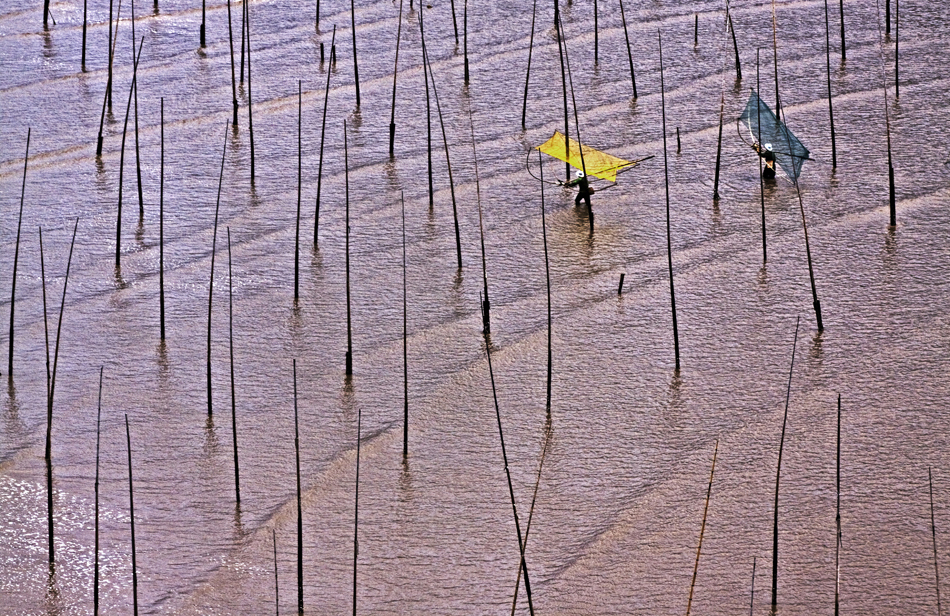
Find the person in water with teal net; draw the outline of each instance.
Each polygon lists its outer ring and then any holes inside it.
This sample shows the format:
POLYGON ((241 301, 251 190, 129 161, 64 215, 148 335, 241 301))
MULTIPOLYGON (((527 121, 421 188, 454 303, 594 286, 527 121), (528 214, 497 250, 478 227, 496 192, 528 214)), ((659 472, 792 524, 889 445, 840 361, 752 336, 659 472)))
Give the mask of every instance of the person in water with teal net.
POLYGON ((764 147, 760 147, 758 143, 752 145, 752 147, 765 162, 765 166, 762 172, 763 179, 774 179, 776 175, 775 165, 776 163, 775 155, 771 143, 764 144, 764 147))

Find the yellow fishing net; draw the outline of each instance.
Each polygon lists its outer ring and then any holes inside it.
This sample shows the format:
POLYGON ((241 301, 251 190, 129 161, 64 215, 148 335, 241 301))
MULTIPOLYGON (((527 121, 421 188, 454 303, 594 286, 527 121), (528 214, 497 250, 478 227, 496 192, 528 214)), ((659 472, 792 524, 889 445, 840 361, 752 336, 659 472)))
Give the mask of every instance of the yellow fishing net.
POLYGON ((578 169, 584 170, 589 175, 612 182, 616 181, 617 172, 634 162, 622 159, 579 143, 572 139, 568 138, 568 146, 565 145, 565 136, 556 130, 554 135, 546 142, 537 148, 542 152, 565 162, 578 169), (581 151, 583 155, 583 163, 582 165, 581 151), (566 148, 569 147, 569 156, 566 148))

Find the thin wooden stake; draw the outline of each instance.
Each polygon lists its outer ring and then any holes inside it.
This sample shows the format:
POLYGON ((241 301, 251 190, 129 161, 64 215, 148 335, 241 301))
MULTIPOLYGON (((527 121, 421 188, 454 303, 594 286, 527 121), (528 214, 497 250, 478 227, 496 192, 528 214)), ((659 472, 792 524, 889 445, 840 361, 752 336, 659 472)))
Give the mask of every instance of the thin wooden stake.
POLYGON ((159 270, 160 304, 160 337, 161 341, 165 341, 165 306, 164 283, 164 202, 163 196, 164 194, 164 98, 161 98, 161 121, 160 138, 161 144, 160 177, 159 230, 159 270))
POLYGON ((727 6, 727 17, 729 24, 729 29, 731 33, 734 49, 736 72, 736 77, 737 81, 741 81, 742 78, 740 60, 736 34, 734 28, 734 23, 728 8, 728 3, 727 6))
POLYGON ((555 25, 557 37, 562 80, 562 88, 565 134, 565 182, 570 182, 570 164, 566 161, 570 159, 570 150, 569 113, 567 99, 567 81, 564 56, 564 49, 566 42, 561 22, 557 8, 557 0, 555 2, 555 25))
POLYGON ((25 156, 24 157, 24 167, 22 184, 21 189, 21 199, 19 211, 16 242, 11 287, 9 330, 8 367, 8 381, 12 384, 13 376, 14 334, 14 318, 16 294, 16 286, 19 250, 22 221, 23 208, 25 197, 25 188, 28 162, 29 158, 29 147, 31 135, 31 128, 28 126, 28 131, 25 156))
POLYGON ((293 363, 294 407, 295 435, 294 442, 296 461, 297 530, 297 606, 298 616, 303 616, 304 612, 303 557, 303 535, 301 489, 298 410, 296 367, 296 358, 293 363))
POLYGON ((123 129, 122 143, 120 153, 119 184, 116 233, 115 267, 117 271, 121 265, 120 261, 121 255, 121 231, 122 209, 122 200, 124 183, 123 179, 124 173, 124 156, 128 122, 132 103, 132 99, 135 88, 138 62, 141 53, 144 37, 142 37, 133 68, 133 76, 130 88, 129 96, 123 129))
POLYGON ((302 181, 302 82, 298 79, 298 182, 297 199, 296 222, 294 264, 294 299, 295 307, 299 299, 299 277, 300 229, 301 207, 302 181))
POLYGON ((778 569, 778 522, 779 488, 782 458, 787 420, 791 384, 800 318, 797 318, 789 376, 781 436, 776 474, 774 508, 773 515, 773 543, 772 566, 771 611, 773 615, 777 613, 777 591, 778 569))
POLYGON ((53 359, 53 367, 49 382, 47 416, 48 420, 47 425, 47 452, 46 457, 48 462, 51 461, 51 431, 53 404, 55 389, 62 326, 64 314, 65 303, 72 258, 78 226, 78 217, 74 225, 64 282, 64 284, 56 335, 55 347, 53 359))
POLYGON ((346 123, 345 119, 343 124, 344 140, 345 168, 345 265, 347 325, 347 349, 345 359, 345 373, 348 377, 352 375, 352 342, 351 309, 350 268, 350 256, 349 237, 350 233, 349 216, 349 190, 348 167, 348 152, 346 123))
POLYGON ((687 616, 691 613, 691 607, 698 570, 704 533, 707 517, 716 460, 718 452, 718 440, 717 438, 714 454, 704 509, 704 513, 702 522, 694 568, 690 589, 686 613, 687 616))
POLYGON ((677 154, 681 154, 681 148, 680 131, 678 126, 676 127, 677 145, 677 154))
POLYGON ((836 170, 836 145, 833 113, 831 84, 830 61, 830 29, 828 9, 828 0, 824 0, 825 17, 826 25, 826 60, 827 82, 829 109, 830 128, 832 151, 832 168, 836 170))
POLYGON ((840 562, 840 549, 842 545, 841 519, 840 512, 840 474, 841 464, 841 397, 839 393, 837 401, 837 432, 836 463, 836 543, 835 560, 836 568, 835 591, 835 616, 839 616, 840 562))
POLYGON ((99 612, 99 482, 101 415, 101 401, 103 374, 103 367, 100 367, 100 373, 97 418, 96 459, 96 465, 94 489, 94 507, 95 511, 94 534, 94 564, 93 597, 94 616, 98 616, 99 612))
POLYGON ((354 530, 353 573, 353 616, 357 615, 357 566, 359 547, 358 533, 359 491, 360 448, 361 438, 361 408, 358 412, 358 426, 356 468, 355 495, 354 516, 354 530))
POLYGON ((752 576, 750 598, 750 616, 752 616, 753 612, 754 602, 754 585, 755 579, 756 561, 756 557, 753 557, 753 563, 752 576))
POLYGON ((474 132, 474 128, 473 115, 470 108, 469 112, 475 176, 476 180, 476 186, 477 202, 479 217, 479 226, 483 276, 483 287, 484 297, 482 304, 483 334, 490 334, 490 304, 488 291, 487 274, 487 266, 485 250, 484 233, 482 210, 480 199, 480 186, 477 161, 476 144, 474 132))
POLYGON ((596 66, 599 62, 599 37, 598 14, 598 5, 597 0, 594 0, 594 62, 596 66))
MULTIPOLYGON (((764 185, 763 167, 762 156, 757 157, 759 171, 760 193, 761 222, 763 257, 763 267, 767 262, 767 240, 765 210, 764 185)), ((760 49, 756 48, 756 95, 761 97, 760 80, 760 49)), ((761 146, 762 142, 761 135, 761 106, 757 105, 756 111, 757 115, 757 143, 761 146)))
POLYGON ((626 44, 626 48, 628 59, 633 90, 633 100, 637 100, 637 92, 634 67, 632 60, 632 53, 630 48, 630 44, 628 30, 622 0, 619 0, 622 23, 624 31, 626 44))
POLYGON ((394 140, 396 127, 395 120, 396 89, 396 85, 398 70, 398 61, 401 36, 401 32, 403 5, 403 0, 400 0, 400 5, 397 29, 396 45, 394 66, 391 111, 389 150, 390 157, 394 157, 394 140))
POLYGON ((698 12, 693 15, 695 16, 694 27, 694 47, 698 47, 698 22, 699 24, 698 12))
POLYGON ((231 0, 227 0, 228 22, 229 46, 229 50, 231 73, 233 108, 233 116, 232 123, 235 128, 238 126, 238 107, 234 52, 232 23, 231 14, 231 0))
POLYGON ((713 200, 717 201, 721 198, 718 190, 719 186, 721 158, 722 134, 724 111, 724 94, 721 93, 721 103, 718 134, 717 145, 717 151, 715 172, 714 187, 713 200))
POLYGON ((459 43, 459 37, 457 23, 455 5, 455 0, 450 0, 450 4, 453 22, 455 42, 456 47, 459 43))
POLYGON ((315 29, 319 30, 320 5, 320 1, 316 0, 315 5, 315 29))
POLYGON ((891 24, 890 26, 891 19, 890 0, 885 0, 885 33, 890 35, 891 29, 891 24))
POLYGON ((424 39, 424 27, 423 10, 420 8, 419 14, 420 36, 423 43, 422 47, 423 51, 423 69, 426 97, 427 150, 428 190, 430 211, 434 206, 433 168, 432 151, 431 100, 430 102, 429 79, 425 58, 424 39))
POLYGON ((470 80, 469 61, 468 57, 467 34, 467 8, 468 0, 464 0, 463 17, 463 36, 464 78, 464 82, 467 86, 470 80))
POLYGON ((247 0, 241 0, 242 7, 241 36, 241 49, 239 77, 239 81, 243 86, 244 80, 245 49, 246 34, 247 32, 246 24, 247 8, 247 0))
MULTIPOLYGON (((138 199, 140 220, 144 219, 144 204, 139 141, 139 128, 138 107, 137 84, 137 79, 133 77, 134 105, 134 121, 135 143, 135 154, 137 185, 137 193, 138 199)), ((135 34, 134 0, 131 0, 130 5, 133 44, 134 44, 135 34)), ((135 58, 137 66, 137 58, 135 58)))
POLYGON ((533 0, 531 31, 529 45, 529 52, 526 72, 521 125, 524 130, 526 127, 526 110, 528 94, 528 87, 530 76, 531 61, 533 53, 533 42, 535 30, 536 13, 537 5, 537 0, 533 0))
POLYGON ((846 60, 845 31, 844 8, 843 4, 844 0, 839 0, 840 24, 841 50, 841 61, 845 62, 846 60))
POLYGON ((895 0, 895 54, 894 58, 895 74, 895 100, 899 100, 899 87, 900 83, 899 74, 899 0, 895 0))
POLYGON ((937 547, 935 525, 933 498, 932 477, 931 468, 928 466, 928 475, 930 499, 931 519, 931 523, 933 543, 935 574, 935 584, 937 600, 938 616, 942 616, 942 612, 939 587, 939 573, 937 547))
POLYGON ((205 0, 202 0, 202 21, 200 27, 199 37, 200 47, 204 48, 206 45, 205 28, 206 30, 206 4, 205 0))
MULTIPOLYGON (((553 362, 552 349, 552 317, 551 294, 550 273, 546 232, 543 172, 543 167, 540 172, 541 184, 542 235, 545 258, 546 288, 547 294, 547 323, 548 327, 547 338, 547 358, 546 391, 546 416, 550 421, 551 415, 552 381, 553 362)), ((541 153, 539 149, 539 169, 541 166, 541 153)), ((530 524, 530 514, 529 516, 529 526, 530 524)))
POLYGON ((279 587, 278 578, 277 555, 276 530, 272 528, 273 549, 274 557, 274 569, 275 591, 275 616, 279 616, 279 587))
MULTIPOLYGON (((51 454, 51 426, 52 418, 48 407, 45 458, 46 467, 48 512, 48 560, 51 573, 55 565, 54 520, 53 485, 51 454)), ((39 234, 41 273, 41 279, 43 302, 43 311, 45 342, 46 370, 46 384, 47 402, 49 405, 50 383, 51 379, 50 368, 49 340, 45 268, 43 253, 42 231, 40 227, 39 234)))
POLYGON ((245 14, 245 18, 247 30, 247 66, 248 88, 247 92, 248 106, 248 116, 250 143, 251 171, 250 181, 253 187, 255 180, 255 150, 253 126, 252 103, 251 64, 250 20, 249 7, 246 3, 245 14))
MULTIPOLYGON (((332 70, 332 61, 330 66, 327 67, 327 77, 325 91, 325 97, 322 118, 318 167, 317 188, 317 192, 315 206, 314 247, 318 246, 318 238, 320 207, 320 202, 322 183, 322 172, 324 155, 325 135, 326 122, 330 84, 330 78, 332 70)), ((331 48, 335 46, 335 38, 336 26, 334 25, 331 41, 331 48)))
POLYGON ((533 604, 527 566, 525 558, 525 549, 515 501, 510 471, 508 464, 501 420, 491 360, 491 347, 486 341, 486 354, 491 382, 493 398, 498 426, 505 471, 507 479, 514 520, 518 539, 521 569, 524 577, 525 588, 531 616, 534 616, 533 604))
MULTIPOLYGON (((458 269, 462 270, 462 258, 460 236, 454 182, 451 165, 447 137, 435 80, 431 65, 428 59, 424 36, 422 34, 422 42, 423 56, 425 65, 424 70, 427 68, 431 78, 432 88, 436 103, 443 140, 446 157, 449 178, 450 190, 452 201, 457 255, 458 269)), ((422 13, 420 10, 420 17, 422 13)))
POLYGON ((675 363, 676 370, 680 371, 680 360, 677 317, 676 310, 673 273, 670 214, 669 181, 667 150, 667 138, 665 108, 665 91, 662 52, 662 39, 658 30, 658 37, 660 53, 661 95, 663 125, 665 187, 666 185, 666 223, 668 250, 668 263, 670 288, 672 319, 674 339, 675 363))
POLYGON ((360 89, 359 80, 357 57, 356 32, 355 19, 355 7, 354 0, 351 0, 351 25, 353 44, 354 78, 355 76, 356 104, 357 109, 359 109, 361 105, 360 89))
POLYGON ((207 401, 208 415, 212 416, 212 381, 211 358, 212 301, 213 297, 214 270, 216 251, 216 238, 218 223, 221 191, 223 180, 223 175, 227 141, 227 134, 230 126, 227 122, 219 178, 219 184, 217 193, 214 222, 209 283, 208 312, 206 376, 207 378, 207 401))
POLYGON ((233 302, 231 244, 230 229, 228 225, 227 230, 228 260, 228 283, 229 305, 229 342, 230 364, 231 410, 235 483, 236 502, 239 506, 241 500, 240 495, 239 464, 236 418, 236 404, 234 358, 233 319, 233 302))
POLYGON ((403 459, 407 461, 408 451, 409 404, 408 395, 408 358, 407 325, 407 277, 406 254, 405 213, 404 195, 401 194, 402 218, 403 278, 403 352, 404 368, 403 372, 404 380, 404 419, 403 442, 403 459))
POLYGON ((131 547, 132 553, 133 602, 133 610, 134 616, 138 616, 138 586, 136 556, 135 532, 134 519, 134 499, 132 467, 132 461, 128 415, 125 413, 125 419, 127 438, 128 466, 129 474, 130 512, 131 547))
MULTIPOLYGON (((109 44, 108 55, 108 74, 106 88, 104 95, 103 104, 101 109, 100 122, 97 140, 96 158, 101 158, 103 142, 103 132, 106 109, 112 110, 112 72, 114 55, 119 23, 116 18, 115 33, 113 37, 112 22, 112 1, 110 0, 109 44)), ((121 0, 117 9, 121 10, 121 0)))
POLYGON ((87 0, 83 0, 83 17, 82 40, 81 63, 81 68, 85 73, 86 44, 87 32, 87 0))

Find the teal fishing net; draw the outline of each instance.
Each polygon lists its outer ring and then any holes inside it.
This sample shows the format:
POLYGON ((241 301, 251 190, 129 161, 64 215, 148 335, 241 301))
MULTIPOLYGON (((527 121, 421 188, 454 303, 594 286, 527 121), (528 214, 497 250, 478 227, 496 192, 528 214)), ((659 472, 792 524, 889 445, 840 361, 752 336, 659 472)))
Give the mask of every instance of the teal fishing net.
POLYGON ((775 114, 753 89, 747 104, 739 120, 748 129, 753 143, 764 144, 771 144, 777 163, 791 180, 797 181, 804 163, 809 157, 809 151, 793 133, 777 118, 775 114))

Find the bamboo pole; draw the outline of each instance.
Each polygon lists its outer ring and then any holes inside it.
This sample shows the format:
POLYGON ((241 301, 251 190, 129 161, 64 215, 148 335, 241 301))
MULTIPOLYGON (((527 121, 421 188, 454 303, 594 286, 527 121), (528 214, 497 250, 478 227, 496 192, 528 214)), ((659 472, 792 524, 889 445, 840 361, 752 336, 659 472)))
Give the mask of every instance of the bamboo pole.
POLYGON ((752 576, 750 598, 750 616, 752 616, 753 612, 754 602, 754 585, 755 579, 756 561, 756 557, 753 557, 753 563, 752 576))
POLYGON ((81 68, 84 73, 86 69, 85 61, 86 55, 87 22, 87 0, 83 0, 83 16, 82 39, 81 62, 81 68))
POLYGON ((248 107, 248 117, 250 145, 251 167, 251 175, 250 179, 252 188, 255 182, 255 150, 253 126, 252 103, 251 64, 250 19, 249 6, 246 4, 247 0, 245 0, 245 17, 247 32, 246 31, 247 41, 247 67, 248 87, 247 91, 248 107))
POLYGON ((130 87, 129 96, 123 129, 122 143, 120 153, 119 180, 118 204, 117 213, 115 265, 116 270, 120 269, 121 247, 121 229, 123 185, 125 144, 129 117, 132 103, 132 99, 135 88, 138 62, 140 58, 144 37, 142 37, 133 67, 133 73, 132 84, 130 87))
POLYGON ((237 129, 238 123, 238 106, 235 67, 233 35, 231 12, 231 0, 227 0, 228 23, 229 45, 229 50, 231 73, 232 96, 233 108, 233 114, 232 125, 237 129))
POLYGON ((698 570, 705 527, 707 518, 709 501, 710 499, 716 460, 718 452, 718 438, 716 443, 706 498, 703 517, 697 550, 692 579, 691 583, 686 613, 687 616, 691 613, 691 607, 698 570))
POLYGON ((774 507, 773 514, 773 543, 772 566, 771 607, 771 615, 777 614, 777 591, 778 569, 778 522, 779 488, 782 458, 787 420, 791 384, 800 318, 797 318, 793 350, 790 367, 786 399, 776 474, 774 507))
MULTIPOLYGON (((762 157, 757 157, 759 172, 760 194, 761 220, 763 258, 763 267, 767 262, 767 239, 765 209, 764 186, 763 166, 762 157)), ((756 48, 756 95, 761 97, 760 80, 760 49, 756 48)), ((757 144, 761 147, 762 143, 761 134, 761 107, 758 103, 756 107, 757 119, 757 144)))
POLYGON ((557 8, 557 0, 555 0, 555 26, 557 38, 562 80, 562 90, 564 117, 565 134, 565 182, 570 181, 570 164, 566 161, 570 159, 569 130, 569 115, 567 99, 567 81, 564 56, 564 46, 566 42, 564 36, 561 22, 557 8))
POLYGON ((353 44, 354 78, 355 76, 356 106, 358 110, 361 105, 359 78, 357 56, 356 34, 355 17, 355 7, 354 0, 350 0, 351 8, 351 25, 353 44))
POLYGON ((11 288, 10 314, 9 325, 8 370, 8 381, 12 384, 13 376, 14 334, 14 320, 16 293, 16 286, 18 263, 19 250, 22 222, 23 207, 25 198, 25 188, 28 162, 29 158, 29 147, 31 135, 31 128, 28 126, 28 131, 24 164, 23 178, 21 188, 21 197, 19 210, 17 231, 11 288))
POLYGON ((463 46, 464 82, 467 86, 470 80, 470 76, 467 41, 468 38, 467 33, 467 10, 468 0, 464 0, 463 17, 463 46))
POLYGON ((899 74, 899 0, 895 0, 895 13, 894 17, 895 25, 895 53, 894 57, 895 75, 895 100, 899 100, 899 87, 900 83, 899 74))
MULTIPOLYGON (((74 226, 66 270, 58 323, 57 328, 52 372, 49 380, 47 410, 47 429, 46 458, 48 463, 51 462, 51 431, 53 404, 55 389, 62 325, 64 313, 65 303, 72 257, 75 244, 75 239, 78 227, 78 217, 74 226)), ((50 491, 50 498, 53 496, 50 491)))
POLYGON ((828 0, 824 0, 824 7, 826 27, 826 61, 827 83, 829 107, 830 130, 832 149, 832 170, 836 169, 836 146, 832 100, 831 82, 830 61, 830 29, 828 9, 828 0))
POLYGON ((423 11, 420 7, 419 15, 420 37, 423 42, 422 48, 423 54, 423 69, 426 97, 427 150, 428 190, 430 211, 434 206, 433 167, 432 152, 431 105, 429 87, 429 77, 425 58, 424 37, 424 26, 423 11))
POLYGON ((207 401, 208 415, 212 416, 212 386, 211 353, 212 308, 215 256, 216 254, 216 238, 218 223, 221 191, 223 180, 223 175, 227 141, 227 134, 230 127, 227 122, 219 177, 219 184, 217 194, 213 230, 213 236, 211 256, 211 265, 209 281, 208 310, 207 345, 206 373, 207 385, 207 401))
POLYGON ((836 539, 835 562, 836 573, 835 584, 835 616, 839 616, 840 562, 840 550, 842 543, 842 539, 840 509, 840 498, 841 438, 841 397, 838 393, 837 408, 837 426, 836 469, 836 539))
POLYGON ((719 186, 721 157, 722 135, 724 112, 724 94, 721 93, 721 103, 718 134, 717 145, 716 165, 715 170, 714 189, 713 198, 714 202, 718 202, 720 195, 718 190, 719 186))
POLYGON ((456 49, 459 43, 459 39, 457 23, 455 5, 455 0, 450 0, 450 5, 452 16, 454 33, 456 49))
POLYGON ((930 501, 931 519, 931 524, 933 544, 935 575, 935 583, 937 602, 938 616, 942 616, 942 612, 939 587, 939 573, 937 547, 935 525, 933 498, 932 477, 931 468, 928 466, 928 474, 930 501))
POLYGON ((296 461, 297 541, 297 608, 298 616, 303 616, 304 612, 303 562, 303 536, 300 469, 299 427, 298 418, 297 380, 296 375, 296 358, 293 363, 294 407, 295 436, 294 442, 296 461))
POLYGON ((273 549, 274 559, 274 570, 275 592, 275 616, 279 616, 279 587, 278 578, 277 555, 276 530, 272 528, 273 549))
POLYGON ((230 364, 231 410, 234 466, 236 502, 239 506, 241 500, 240 495, 239 464, 237 432, 234 357, 233 320, 233 302, 231 244, 230 229, 228 225, 227 230, 228 260, 228 284, 229 306, 229 342, 230 364))
POLYGON ((350 206, 349 199, 348 154, 346 122, 345 119, 343 124, 344 140, 345 168, 345 270, 347 325, 347 349, 345 359, 345 373, 348 377, 352 375, 352 332, 351 309, 350 266, 350 235, 349 212, 350 206))
MULTIPOLYGON (((325 96, 321 126, 321 133, 319 154, 317 184, 317 192, 315 205, 314 247, 318 245, 319 216, 320 212, 320 202, 322 183, 322 172, 324 155, 325 135, 326 121, 332 64, 327 67, 327 77, 325 91, 325 96)), ((331 48, 335 47, 335 37, 336 27, 334 24, 333 34, 331 40, 331 48)))
MULTIPOLYGON (((119 22, 116 14, 115 36, 113 38, 112 21, 112 1, 110 0, 109 42, 109 43, 108 54, 108 74, 106 88, 104 93, 103 104, 101 109, 100 122, 97 140, 96 158, 101 158, 103 142, 103 132, 106 109, 108 108, 111 115, 112 103, 112 73, 114 54, 119 22)), ((119 12, 121 8, 121 0, 118 5, 119 12)))
MULTIPOLYGON (((55 565, 54 520, 53 483, 51 457, 51 426, 52 418, 48 406, 45 456, 47 487, 47 501, 48 509, 47 513, 48 533, 48 561, 51 574, 55 565)), ((47 301, 44 256, 42 237, 42 231, 40 227, 39 234, 42 295, 43 299, 43 313, 45 340, 46 374, 46 384, 47 404, 49 404, 51 374, 50 365, 48 318, 47 313, 47 301)))
POLYGON ((534 616, 534 612, 527 566, 525 558, 525 550, 516 506, 511 478, 504 441, 500 411, 498 404, 493 371, 491 360, 491 348, 486 339, 486 357, 487 357, 494 404, 498 426, 505 471, 507 479, 514 520, 517 534, 521 564, 521 569, 524 576, 525 588, 531 616, 534 616))
POLYGON ((132 562, 133 592, 133 610, 134 616, 138 616, 138 580, 137 575, 136 552, 134 514, 134 504, 133 485, 132 462, 129 425, 127 413, 125 419, 127 439, 128 464, 129 474, 130 514, 132 562))
MULTIPOLYGON (((551 414, 552 382, 553 361, 552 360, 552 317, 551 294, 550 272, 546 231, 545 209, 544 196, 543 169, 541 169, 541 202, 542 224, 542 234, 545 259, 546 286, 547 296, 547 323, 548 327, 547 338, 547 358, 546 391, 546 417, 550 420, 551 414)), ((539 169, 541 166, 541 153, 539 149, 538 153, 539 159, 539 169)))
POLYGON ((734 23, 728 8, 728 2, 727 4, 727 18, 733 43, 735 59, 736 73, 736 77, 737 81, 741 81, 742 77, 741 72, 741 67, 736 34, 734 28, 734 23))
MULTIPOLYGON (((581 172, 586 178, 587 174, 586 165, 584 156, 580 131, 579 119, 571 69, 569 60, 569 56, 567 46, 567 37, 564 31, 563 24, 560 24, 560 30, 564 39, 562 43, 564 60, 567 68, 568 83, 570 90, 575 122, 575 130, 579 147, 579 151, 581 162, 581 172)), ((592 208, 592 204, 589 207, 589 219, 590 233, 592 236, 594 229, 594 214, 592 208)), ((565 143, 569 146, 569 137, 567 134, 565 143)))
MULTIPOLYGON (((132 86, 134 93, 134 115, 135 149, 136 174, 137 182, 137 193, 138 199, 140 220, 144 219, 144 201, 141 168, 141 163, 139 141, 139 126, 138 107, 137 84, 137 80, 134 76, 132 86)), ((135 38, 135 29, 134 0, 131 0, 130 7, 133 45, 135 38)), ((136 61, 137 66, 137 57, 132 59, 136 61)))
POLYGON ((664 147, 664 166, 666 193, 666 224, 668 251, 668 263, 670 287, 672 320, 674 339, 675 367, 676 371, 680 371, 680 358, 678 334, 678 328, 675 299, 672 258, 669 187, 669 180, 667 150, 667 137, 665 107, 665 91, 662 52, 662 39, 658 30, 658 36, 660 55, 661 93, 662 123, 664 147))
POLYGON ((353 573, 353 606, 352 615, 356 616, 357 612, 357 566, 359 547, 358 535, 359 486, 360 452, 361 430, 361 408, 358 412, 358 431, 357 442, 356 465, 355 497, 354 514, 354 530, 353 573))
POLYGON ((301 206, 302 186, 302 82, 298 79, 298 177, 297 200, 295 242, 294 261, 294 301, 295 307, 299 299, 299 277, 300 231, 301 206))
POLYGON ((160 339, 163 343, 165 339, 165 305, 164 282, 164 183, 164 98, 161 98, 160 111, 161 121, 160 137, 161 147, 160 170, 160 192, 159 215, 159 279, 160 301, 160 339))
POLYGON ((482 259, 483 286, 484 298, 482 304, 483 333, 487 335, 490 333, 490 304, 488 291, 487 270, 484 236, 484 231, 482 209, 480 199, 480 186, 477 161, 476 144, 474 130, 473 114, 470 108, 469 112, 473 154, 474 167, 476 182, 477 203, 479 216, 479 224, 481 255, 482 259))
POLYGON ((526 110, 528 94, 528 88, 530 75, 531 61, 533 53, 533 44, 535 29, 536 14, 537 4, 537 0, 533 0, 531 33, 529 43, 529 52, 526 73, 521 124, 523 131, 526 127, 526 110))
POLYGON ((841 50, 841 60, 843 63, 846 59, 845 32, 844 9, 843 0, 839 0, 840 24, 841 50))
POLYGON ((628 59, 633 90, 633 99, 637 100, 637 92, 634 67, 632 60, 632 53, 630 48, 630 44, 628 30, 622 0, 619 0, 620 9, 626 44, 626 48, 628 59))
POLYGON ((247 30, 246 26, 247 6, 247 0, 241 0, 242 7, 241 24, 241 51, 239 77, 239 81, 243 86, 244 80, 245 49, 245 45, 247 30))
POLYGON ((593 4, 594 14, 594 61, 595 67, 599 62, 599 37, 598 14, 598 5, 597 0, 594 0, 593 4))
POLYGON ((403 7, 403 0, 400 0, 400 4, 397 28, 396 47, 395 54, 393 78, 393 88, 392 93, 390 130, 389 149, 390 158, 394 156, 394 142, 396 126, 395 121, 396 89, 398 69, 398 61, 401 36, 401 31, 403 7))
POLYGON ((205 28, 206 30, 206 1, 202 0, 202 21, 200 26, 199 37, 200 47, 204 48, 206 45, 205 28))
POLYGON ((94 609, 93 616, 98 616, 99 612, 99 579, 100 575, 99 558, 99 488, 100 446, 101 418, 101 406, 103 371, 103 367, 100 367, 99 389, 97 415, 96 450, 96 465, 94 489, 94 508, 95 512, 94 531, 94 566, 93 589, 93 605, 94 609))
POLYGON ((404 368, 403 372, 404 380, 404 405, 403 458, 406 462, 408 455, 409 400, 408 395, 408 352, 407 329, 407 277, 406 254, 405 213, 404 195, 401 194, 402 218, 402 238, 403 292, 403 352, 404 368))
MULTIPOLYGON (((462 257, 456 199, 454 187, 454 182, 444 121, 442 113, 433 71, 427 56, 424 34, 421 34, 424 64, 431 77, 432 88, 436 103, 443 140, 449 177, 450 191, 452 201, 457 255, 458 269, 462 270, 462 257)), ((421 17, 422 11, 420 11, 420 25, 421 23, 421 17)))

